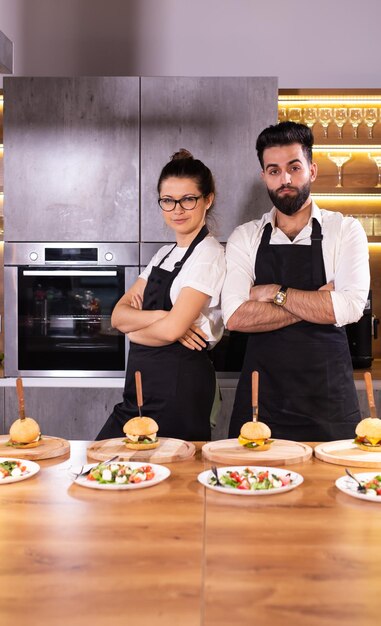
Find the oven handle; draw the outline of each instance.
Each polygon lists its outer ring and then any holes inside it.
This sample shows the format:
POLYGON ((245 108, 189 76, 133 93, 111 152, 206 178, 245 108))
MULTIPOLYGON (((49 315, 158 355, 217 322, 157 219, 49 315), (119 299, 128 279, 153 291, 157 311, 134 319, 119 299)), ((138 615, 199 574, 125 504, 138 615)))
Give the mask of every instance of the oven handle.
POLYGON ((103 270, 99 271, 83 270, 23 270, 23 275, 28 276, 89 276, 93 276, 97 277, 102 276, 117 276, 117 270, 103 270))

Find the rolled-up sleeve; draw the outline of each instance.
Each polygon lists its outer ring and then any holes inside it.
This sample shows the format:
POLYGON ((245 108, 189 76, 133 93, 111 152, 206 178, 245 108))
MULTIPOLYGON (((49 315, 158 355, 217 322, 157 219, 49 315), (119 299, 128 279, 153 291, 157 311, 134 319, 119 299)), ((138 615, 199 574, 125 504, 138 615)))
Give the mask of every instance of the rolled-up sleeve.
POLYGON ((330 292, 337 326, 342 326, 356 322, 361 318, 368 298, 370 283, 369 256, 368 244, 365 232, 358 220, 351 217, 343 217, 340 236, 336 241, 334 249, 334 276, 327 276, 327 281, 334 280, 334 291, 330 292))
POLYGON ((253 270, 253 252, 249 234, 245 231, 244 225, 235 229, 227 242, 226 253, 226 276, 222 291, 222 295, 221 299, 224 324, 226 325, 229 319, 236 310, 245 302, 249 299, 250 289, 254 283, 253 270))

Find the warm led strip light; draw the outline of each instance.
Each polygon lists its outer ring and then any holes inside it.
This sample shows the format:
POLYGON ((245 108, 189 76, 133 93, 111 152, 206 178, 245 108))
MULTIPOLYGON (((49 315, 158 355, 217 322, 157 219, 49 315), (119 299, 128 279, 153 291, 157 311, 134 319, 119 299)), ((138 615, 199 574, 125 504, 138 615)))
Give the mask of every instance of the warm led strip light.
POLYGON ((361 201, 365 200, 370 201, 380 202, 381 198, 381 194, 366 194, 362 193, 358 194, 344 194, 336 193, 338 194, 326 193, 311 193, 312 197, 315 198, 329 199, 337 201, 338 200, 350 201, 355 200, 361 201))
POLYGON ((357 105, 362 104, 375 103, 381 106, 381 94, 379 95, 371 95, 367 96, 361 95, 358 96, 354 95, 331 95, 333 96, 325 95, 320 96, 316 95, 306 96, 300 95, 280 95, 278 98, 278 103, 283 106, 288 105, 293 106, 297 104, 302 105, 319 104, 317 105, 326 104, 341 104, 350 105, 352 104, 357 105))
POLYGON ((350 145, 339 145, 316 145, 313 147, 313 151, 322 153, 335 152, 343 152, 348 151, 354 153, 364 153, 381 152, 381 145, 360 145, 356 146, 350 145))

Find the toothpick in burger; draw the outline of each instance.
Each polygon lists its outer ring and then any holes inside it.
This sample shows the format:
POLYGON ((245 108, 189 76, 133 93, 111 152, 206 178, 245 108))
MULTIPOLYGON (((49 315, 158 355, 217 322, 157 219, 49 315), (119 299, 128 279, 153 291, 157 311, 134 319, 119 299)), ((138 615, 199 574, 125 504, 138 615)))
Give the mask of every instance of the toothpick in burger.
POLYGON ((24 418, 19 418, 12 424, 9 432, 10 438, 6 445, 16 448, 24 449, 37 447, 41 441, 41 434, 39 424, 32 418, 26 417, 24 418))
POLYGON ((258 421, 251 421, 243 424, 238 439, 239 444, 247 448, 257 451, 263 451, 268 450, 273 442, 271 438, 271 430, 265 423, 258 421))
POLYGON ((157 437, 158 425, 155 420, 149 417, 143 417, 136 417, 127 421, 123 428, 126 435, 124 441, 127 448, 135 450, 146 450, 153 449, 159 446, 159 440, 157 437))
POLYGON ((369 417, 360 421, 356 428, 356 437, 353 442, 361 449, 370 452, 381 452, 381 419, 369 417))

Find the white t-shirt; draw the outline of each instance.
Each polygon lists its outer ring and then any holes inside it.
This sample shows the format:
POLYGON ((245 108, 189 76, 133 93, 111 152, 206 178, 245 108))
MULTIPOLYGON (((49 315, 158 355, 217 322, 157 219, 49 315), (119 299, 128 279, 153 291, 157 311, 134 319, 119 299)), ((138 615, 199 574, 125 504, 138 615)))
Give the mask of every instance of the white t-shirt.
POLYGON ((316 218, 321 225, 323 238, 322 243, 322 250, 327 282, 334 281, 334 291, 330 291, 337 327, 358 321, 361 317, 368 297, 370 283, 369 256, 367 240, 364 230, 357 219, 337 212, 320 209, 313 201, 311 215, 308 223, 292 242, 275 224, 276 208, 263 215, 261 219, 254 220, 237 227, 229 238, 226 250, 227 273, 222 293, 222 306, 225 324, 238 307, 249 299, 249 292, 254 283, 255 260, 265 225, 271 221, 273 228, 269 244, 292 245, 311 245, 312 218, 316 218))
MULTIPOLYGON (((173 282, 170 291, 170 299, 174 305, 181 290, 186 287, 190 287, 210 296, 195 324, 207 334, 210 349, 219 341, 223 333, 223 326, 220 301, 220 295, 226 271, 224 252, 222 245, 212 236, 207 236, 198 244, 184 264, 181 270, 173 282)), ((142 272, 139 277, 147 281, 153 266, 157 266, 175 244, 170 244, 161 247, 151 260, 147 267, 142 272)), ((160 267, 165 270, 172 271, 176 262, 182 259, 188 248, 176 246, 160 267)))

